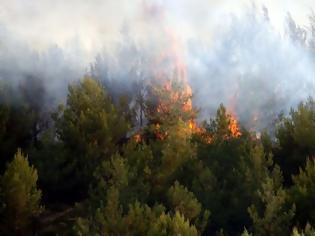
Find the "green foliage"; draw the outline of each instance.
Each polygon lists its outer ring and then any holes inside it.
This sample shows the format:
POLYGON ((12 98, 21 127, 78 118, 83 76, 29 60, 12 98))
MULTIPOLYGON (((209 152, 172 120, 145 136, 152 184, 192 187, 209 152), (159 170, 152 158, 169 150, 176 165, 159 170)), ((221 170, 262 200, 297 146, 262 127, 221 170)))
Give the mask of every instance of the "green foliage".
POLYGON ((240 137, 233 137, 229 136, 228 126, 229 120, 224 107, 222 105, 218 110, 217 116, 214 120, 206 125, 208 135, 215 137, 212 142, 206 144, 197 142, 197 156, 198 160, 193 163, 189 163, 190 166, 186 167, 186 176, 191 176, 191 181, 185 179, 185 186, 189 187, 205 209, 208 209, 211 213, 211 221, 207 228, 212 228, 211 232, 223 229, 228 234, 232 234, 236 232, 241 233, 244 226, 250 227, 250 219, 246 209, 253 203, 258 201, 257 190, 260 188, 261 182, 267 177, 269 168, 272 163, 271 157, 264 153, 262 145, 258 144, 245 131, 240 137))
POLYGON ((290 231, 290 227, 291 221, 294 215, 295 208, 294 206, 291 208, 287 206, 287 192, 283 189, 282 184, 282 178, 280 170, 276 167, 273 172, 271 177, 268 177, 262 184, 262 189, 258 193, 261 201, 259 206, 252 205, 248 210, 251 217, 253 221, 253 230, 255 235, 288 235, 290 231))
POLYGON ((119 204, 119 191, 112 186, 109 190, 108 188, 106 204, 103 208, 97 208, 93 214, 87 219, 82 218, 78 218, 77 223, 74 227, 74 231, 75 231, 77 235, 119 235, 122 230, 122 210, 119 204))
POLYGON ((211 119, 209 124, 207 128, 212 134, 218 137, 222 138, 228 135, 228 136, 231 135, 229 127, 229 125, 231 117, 229 114, 227 114, 226 108, 222 105, 224 104, 220 104, 219 108, 217 110, 216 117, 213 119, 211 119))
POLYGON ((297 227, 295 227, 293 228, 291 236, 315 236, 315 230, 311 225, 307 223, 304 230, 299 231, 297 227))
POLYGON ((59 138, 63 143, 68 153, 69 158, 75 166, 75 171, 74 175, 78 180, 79 187, 84 191, 87 187, 90 181, 95 168, 102 160, 107 159, 118 150, 117 144, 124 138, 128 129, 128 126, 123 116, 118 113, 104 89, 95 79, 85 77, 78 85, 70 86, 66 106, 61 109, 60 113, 55 115, 57 133, 59 138))
POLYGON ((278 147, 275 150, 275 160, 280 166, 283 170, 286 182, 291 183, 291 175, 297 174, 300 166, 304 166, 307 158, 315 154, 315 148, 314 144, 315 142, 315 104, 314 99, 310 98, 305 102, 300 104, 296 110, 292 109, 289 117, 285 117, 281 118, 276 131, 276 135, 278 143, 278 147))
POLYGON ((167 193, 167 202, 169 207, 173 212, 177 212, 194 224, 198 231, 198 232, 202 233, 205 229, 208 223, 210 213, 207 209, 202 212, 202 207, 200 203, 197 199, 192 192, 188 191, 188 189, 182 185, 177 181, 175 181, 174 185, 171 186, 167 193))
POLYGON ((29 156, 30 160, 36 167, 38 171, 39 179, 39 184, 43 193, 43 200, 47 203, 61 202, 64 203, 73 202, 73 199, 76 199, 76 196, 74 195, 73 186, 76 186, 76 181, 78 180, 73 174, 75 171, 75 164, 73 160, 69 160, 68 155, 67 157, 68 152, 64 148, 63 143, 55 139, 54 129, 50 128, 42 134, 38 141, 42 144, 37 148, 33 148, 29 150, 29 156))
POLYGON ((196 218, 200 213, 201 209, 201 205, 195 197, 193 193, 188 191, 185 187, 181 185, 176 181, 172 187, 168 190, 168 201, 171 208, 183 215, 185 218, 191 220, 196 218))
POLYGON ((1 186, 4 206, 2 214, 4 221, 2 226, 3 234, 12 235, 28 234, 30 229, 30 225, 34 217, 38 216, 42 209, 40 205, 41 191, 37 189, 36 183, 38 178, 36 169, 28 164, 28 159, 21 152, 21 150, 18 150, 12 162, 8 166, 1 180, 1 186))
POLYGON ((198 233, 195 227, 191 225, 190 225, 189 221, 184 220, 186 219, 179 213, 177 211, 173 217, 168 214, 166 214, 162 213, 156 222, 154 222, 151 228, 148 233, 148 235, 152 236, 165 235, 178 235, 189 236, 198 235, 198 233))
POLYGON ((268 155, 272 155, 273 143, 271 136, 268 134, 266 130, 264 130, 261 134, 260 140, 261 138, 261 143, 264 149, 264 152, 268 155))
MULTIPOLYGON (((122 91, 106 91, 100 82, 86 76, 81 82, 70 85, 66 104, 53 114, 53 123, 46 123, 48 115, 42 113, 41 103, 31 96, 32 91, 43 92, 40 86, 32 88, 23 87, 19 90, 11 90, 0 86, 0 143, 1 166, 13 157, 9 155, 19 146, 28 152, 31 162, 39 172, 38 182, 44 194, 43 199, 52 209, 47 210, 39 222, 45 227, 51 222, 58 222, 58 215, 63 219, 62 226, 78 235, 252 235, 314 235, 315 188, 315 160, 306 160, 315 154, 315 102, 311 99, 301 104, 286 117, 282 116, 277 124, 275 140, 270 131, 263 132, 260 138, 244 129, 238 130, 234 118, 221 103, 215 117, 197 127, 189 127, 197 114, 190 104, 192 94, 183 81, 175 80, 139 85, 135 94, 126 94, 122 91), (52 203, 56 203, 56 208, 68 209, 54 215, 52 203), (76 207, 60 205, 62 203, 79 201, 76 207), (68 229, 74 218, 78 219, 73 228, 68 229), (20 91, 13 100, 16 91, 20 91), (118 95, 110 98, 109 94, 118 95), (282 172, 285 180, 283 186, 282 172)), ((3 234, 29 234, 30 225, 41 211, 40 205, 41 193, 37 188, 37 171, 19 151, 8 167, 1 180, 0 209, 4 221, 2 225, 3 234)), ((48 225, 49 232, 56 232, 61 228, 48 225)))
POLYGON ((292 178, 294 184, 291 188, 291 199, 296 205, 296 220, 301 224, 305 225, 308 221, 313 225, 315 222, 315 168, 314 159, 308 159, 306 163, 305 169, 300 168, 300 173, 292 178))
POLYGON ((130 141, 123 149, 122 155, 116 154, 112 156, 110 160, 104 160, 96 170, 94 174, 95 179, 95 183, 91 185, 90 190, 89 206, 91 209, 92 213, 98 208, 102 208, 105 197, 106 198, 108 189, 114 187, 120 194, 120 203, 124 209, 127 209, 130 203, 137 202, 144 203, 148 201, 148 198, 151 192, 152 178, 151 166, 152 154, 147 145, 138 145, 130 141))
POLYGON ((128 213, 124 218, 124 219, 123 223, 126 229, 126 234, 133 235, 147 235, 150 228, 152 223, 156 221, 160 215, 164 212, 164 207, 161 205, 157 205, 152 208, 146 205, 142 205, 138 202, 133 203, 135 204, 130 204, 128 213))
POLYGON ((270 170, 273 166, 273 162, 272 157, 264 152, 264 148, 261 145, 257 144, 259 145, 254 145, 250 150, 249 157, 247 160, 243 159, 243 167, 244 171, 245 183, 247 185, 246 189, 252 193, 255 192, 261 187, 261 183, 262 183, 268 178, 270 174, 270 170))
POLYGON ((104 88, 95 80, 91 78, 85 78, 80 84, 71 86, 69 88, 66 107, 62 111, 61 117, 57 117, 56 122, 57 132, 60 139, 64 142, 66 146, 75 150, 79 153, 81 151, 90 158, 99 158, 105 155, 112 154, 115 149, 115 144, 126 134, 128 127, 123 118, 117 112, 106 93, 104 88))
POLYGON ((155 176, 154 182, 155 182, 154 190, 157 195, 162 192, 166 192, 176 179, 181 173, 185 164, 196 157, 196 150, 195 146, 190 142, 191 134, 189 128, 182 122, 178 122, 178 124, 173 126, 168 129, 168 135, 161 143, 158 147, 160 152, 154 154, 154 156, 157 156, 155 163, 156 163, 156 167, 154 172, 155 176))
POLYGON ((245 228, 241 236, 252 236, 252 234, 248 232, 246 228, 245 228))
POLYGON ((123 152, 123 157, 126 162, 128 166, 128 185, 122 191, 123 198, 122 202, 131 202, 138 201, 144 203, 150 201, 151 194, 154 177, 154 171, 156 167, 154 164, 154 159, 152 151, 149 145, 142 144, 140 145, 132 141, 124 147, 123 152))
POLYGON ((104 204, 103 202, 107 195, 109 189, 115 189, 118 195, 120 189, 125 188, 128 184, 128 170, 124 159, 116 153, 110 160, 104 160, 101 164, 96 170, 94 174, 95 180, 96 183, 91 185, 89 194, 90 194, 89 204, 92 211, 96 211, 94 210, 100 208, 102 209, 104 204))
POLYGON ((117 188, 121 193, 121 201, 123 206, 127 207, 130 202, 139 201, 142 203, 146 202, 151 192, 152 179, 153 179, 151 168, 152 168, 152 153, 148 146, 144 145, 137 145, 131 141, 124 147, 121 155, 117 154, 113 155, 110 160, 106 160, 101 163, 99 167, 97 167, 94 174, 95 182, 91 187, 90 196, 97 205, 106 195, 107 188, 113 187, 117 188))
POLYGON ((110 188, 107 194, 107 201, 106 205, 103 209, 98 208, 90 218, 86 219, 79 218, 74 228, 77 235, 197 235, 197 231, 195 227, 190 225, 189 221, 186 221, 178 212, 173 216, 164 213, 164 208, 161 206, 156 206, 151 208, 146 205, 142 205, 138 202, 129 205, 129 211, 124 215, 121 207, 119 204, 119 195, 117 189, 113 188, 110 188))

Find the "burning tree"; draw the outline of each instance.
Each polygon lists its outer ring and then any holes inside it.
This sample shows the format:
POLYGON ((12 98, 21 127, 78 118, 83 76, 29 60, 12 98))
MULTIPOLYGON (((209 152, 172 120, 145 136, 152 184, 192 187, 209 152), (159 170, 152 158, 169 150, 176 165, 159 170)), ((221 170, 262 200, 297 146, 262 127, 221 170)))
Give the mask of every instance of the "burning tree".
POLYGON ((217 115, 216 115, 215 119, 210 120, 210 122, 206 127, 215 138, 221 138, 225 139, 234 138, 241 136, 241 133, 237 119, 231 114, 228 113, 225 107, 221 104, 217 111, 217 115))
POLYGON ((186 85, 178 79, 169 80, 164 84, 159 83, 155 83, 150 86, 148 90, 148 98, 146 105, 146 116, 150 124, 172 124, 179 119, 185 122, 195 118, 196 112, 192 109, 191 100, 192 95, 188 86, 184 86, 186 85))

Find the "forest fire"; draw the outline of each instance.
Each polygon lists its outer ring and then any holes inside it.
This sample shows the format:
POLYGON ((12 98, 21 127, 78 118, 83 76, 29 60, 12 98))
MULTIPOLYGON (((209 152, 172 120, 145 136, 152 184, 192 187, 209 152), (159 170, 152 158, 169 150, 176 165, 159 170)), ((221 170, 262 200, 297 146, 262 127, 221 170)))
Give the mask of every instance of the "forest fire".
MULTIPOLYGON (((197 135, 203 142, 204 143, 209 144, 213 143, 215 137, 213 136, 216 135, 210 132, 204 127, 195 122, 195 120, 190 120, 189 123, 189 127, 193 135, 197 135)), ((239 123, 237 119, 233 115, 229 114, 227 114, 228 122, 227 130, 227 134, 224 134, 223 138, 226 140, 233 138, 237 138, 241 136, 242 134, 240 130, 239 123)))
POLYGON ((192 109, 192 104, 191 99, 192 93, 190 87, 187 83, 180 80, 179 80, 173 79, 175 80, 171 80, 165 81, 163 86, 160 92, 167 94, 167 101, 162 101, 165 99, 161 98, 159 99, 157 108, 157 112, 164 113, 162 112, 166 113, 170 111, 175 104, 177 104, 181 106, 181 110, 185 112, 191 112, 193 108, 192 109))
MULTIPOLYGON (((191 130, 193 128, 194 118, 194 113, 191 100, 192 94, 192 90, 187 79, 187 66, 185 62, 185 55, 184 57, 185 48, 180 40, 172 29, 166 27, 161 30, 164 35, 165 35, 166 45, 153 61, 153 66, 152 64, 154 80, 153 83, 157 85, 158 89, 153 88, 153 96, 157 97, 156 101, 157 105, 153 110, 154 116, 167 116, 168 122, 173 118, 168 115, 174 112, 178 113, 177 117, 186 123, 191 130)), ((160 119, 156 119, 155 126, 156 135, 158 139, 163 139, 168 134, 164 134, 160 129, 160 119)), ((158 16, 154 13, 154 17, 159 17, 161 21, 163 18, 163 12, 159 12, 158 16)))
MULTIPOLYGON (((151 66, 152 78, 148 95, 152 101, 148 108, 147 118, 152 127, 152 131, 157 139, 161 140, 165 139, 168 135, 166 130, 160 124, 175 124, 179 120, 183 121, 191 132, 191 134, 195 134, 202 138, 205 143, 212 143, 214 139, 213 134, 207 131, 205 127, 197 123, 196 118, 196 113, 192 105, 192 90, 187 77, 187 69, 185 53, 185 47, 176 33, 172 28, 163 26, 160 33, 164 35, 165 45, 155 56, 151 62, 151 66)), ((229 106, 230 110, 227 114, 228 123, 226 129, 224 139, 236 138, 241 136, 239 124, 234 111, 236 106, 237 94, 235 94, 231 97, 229 106)), ((145 10, 149 17, 163 21, 165 16, 162 8, 154 5, 150 6, 146 5, 145 10)), ((134 137, 137 143, 143 141, 143 135, 140 130, 134 137)))
POLYGON ((236 117, 232 115, 230 116, 229 125, 229 129, 231 133, 232 138, 233 137, 237 137, 241 136, 241 134, 238 122, 236 118, 234 118, 236 117))
POLYGON ((313 0, 290 1, 288 5, 279 0, 206 1, 200 0, 171 1, 163 0, 70 1, 28 0, 26 5, 16 0, 0 0, 0 229, 1 235, 190 235, 270 235, 315 236, 315 87, 315 14, 313 0), (299 17, 298 23, 291 17, 299 17))
POLYGON ((213 142, 213 137, 207 132, 205 128, 196 123, 196 121, 192 119, 192 120, 189 121, 189 127, 191 131, 192 135, 196 135, 201 139, 203 143, 210 144, 213 142))
POLYGON ((142 142, 142 137, 140 133, 138 133, 134 135, 133 138, 136 143, 138 143, 142 142))

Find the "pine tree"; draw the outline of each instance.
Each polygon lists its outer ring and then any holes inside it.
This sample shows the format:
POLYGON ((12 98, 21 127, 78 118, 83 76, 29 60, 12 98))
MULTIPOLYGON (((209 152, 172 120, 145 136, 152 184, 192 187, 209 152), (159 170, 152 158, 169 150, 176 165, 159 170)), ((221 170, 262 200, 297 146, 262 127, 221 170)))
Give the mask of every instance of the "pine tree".
POLYGON ((290 191, 291 200, 296 204, 296 221, 303 225, 304 225, 308 222, 315 224, 315 208, 314 210, 315 204, 315 159, 307 159, 306 165, 304 169, 300 167, 300 173, 292 177, 294 183, 290 191))
POLYGON ((168 214, 162 213, 155 223, 154 222, 150 229, 148 233, 149 236, 161 236, 174 235, 191 236, 198 235, 198 233, 194 225, 191 225, 189 221, 184 218, 179 212, 176 212, 174 216, 172 216, 168 214))
POLYGON ((179 184, 178 181, 175 181, 174 185, 170 188, 167 195, 168 195, 168 201, 171 207, 174 211, 178 211, 181 214, 187 219, 192 220, 194 219, 200 214, 201 210, 201 205, 195 197, 193 193, 188 191, 185 187, 179 184))
POLYGON ((191 188, 187 179, 185 185, 191 189, 204 208, 211 212, 211 220, 205 232, 211 228, 211 233, 223 229, 225 233, 230 234, 241 233, 244 227, 250 226, 250 218, 246 209, 257 199, 257 191, 260 186, 260 181, 265 178, 268 166, 268 162, 264 152, 263 148, 256 144, 246 130, 242 130, 242 135, 238 137, 234 137, 230 130, 230 123, 232 118, 227 112, 222 104, 218 109, 217 114, 206 126, 206 133, 212 137, 211 142, 207 143, 196 139, 198 162, 187 168, 192 172, 187 175, 192 178, 191 188), (195 165, 196 170, 192 170, 195 165))
POLYGON ((168 135, 163 141, 162 139, 161 145, 157 146, 158 150, 154 155, 157 160, 155 160, 156 166, 155 170, 154 191, 157 193, 166 192, 176 179, 176 177, 180 175, 184 165, 189 161, 196 158, 196 150, 195 146, 191 142, 191 133, 188 126, 183 122, 178 122, 177 124, 172 126, 168 128, 168 135))
POLYGON ((252 234, 248 232, 246 228, 245 228, 241 236, 252 236, 252 234))
POLYGON ((167 200, 169 208, 174 212, 178 212, 189 221, 194 224, 198 231, 198 232, 202 233, 204 231, 209 219, 210 213, 208 210, 202 210, 202 206, 198 200, 193 193, 189 191, 186 187, 182 185, 177 181, 169 188, 167 194, 167 200))
POLYGON ((298 174, 299 167, 304 166, 308 157, 313 156, 315 153, 315 102, 311 97, 305 102, 300 103, 297 109, 292 109, 288 117, 282 117, 278 123, 276 129, 276 137, 277 145, 274 151, 274 158, 275 162, 279 164, 283 172, 286 184, 292 184, 291 176, 298 174))
POLYGON ((119 191, 114 187, 108 188, 107 195, 105 205, 95 209, 94 211, 89 214, 87 218, 78 218, 74 228, 76 235, 123 235, 122 215, 122 211, 119 200, 119 191))
POLYGON ((61 106, 61 116, 56 117, 57 132, 60 138, 65 144, 69 148, 73 149, 78 153, 82 152, 90 158, 100 158, 101 156, 115 153, 115 146, 125 135, 128 129, 128 126, 123 117, 119 115, 106 92, 99 82, 91 78, 85 77, 80 84, 70 86, 66 105, 63 109, 61 106))
POLYGON ((18 150, 12 162, 8 166, 1 180, 2 192, 4 204, 3 214, 4 224, 3 226, 4 234, 19 235, 28 235, 32 221, 34 217, 38 216, 42 209, 40 205, 41 192, 36 185, 38 176, 35 168, 29 165, 27 157, 22 154, 21 150, 18 150))
POLYGON ((152 198, 152 182, 154 178, 154 171, 156 167, 154 164, 154 159, 152 151, 150 145, 143 144, 139 144, 131 140, 123 149, 123 157, 128 167, 128 185, 123 189, 122 196, 122 202, 131 202, 138 201, 141 203, 145 203, 152 198))
POLYGON ((253 222, 253 227, 254 235, 276 235, 287 235, 290 233, 290 229, 291 221, 294 215, 295 207, 289 207, 287 204, 288 199, 287 192, 283 189, 282 184, 282 178, 281 173, 278 167, 276 167, 273 172, 271 176, 267 178, 262 184, 262 188, 259 192, 260 202, 259 206, 252 205, 248 210, 253 222))
POLYGON ((164 212, 165 208, 161 205, 156 205, 151 208, 147 205, 140 204, 137 200, 134 204, 130 204, 129 207, 128 214, 124 216, 123 223, 123 224, 126 229, 126 234, 129 235, 147 235, 149 230, 150 230, 151 226, 159 217, 164 212))
POLYGON ((315 229, 308 223, 307 223, 304 230, 298 231, 300 230, 296 227, 293 227, 292 233, 291 236, 315 236, 315 229))
POLYGON ((103 203, 106 198, 109 189, 114 188, 118 193, 122 190, 127 187, 128 183, 128 167, 125 160, 119 155, 115 154, 108 160, 104 160, 100 165, 94 172, 94 178, 90 185, 89 198, 89 206, 93 212, 95 209, 103 207, 103 203))
POLYGON ((96 167, 105 159, 109 159, 118 149, 118 145, 125 137, 128 129, 128 125, 123 116, 119 114, 101 84, 94 79, 86 77, 79 84, 70 86, 66 104, 65 107, 60 107, 60 112, 55 114, 56 126, 58 137, 63 143, 68 153, 68 160, 75 167, 72 176, 77 179, 77 186, 73 186, 73 189, 80 189, 80 193, 76 194, 86 195, 88 186, 92 178, 93 173, 96 167))

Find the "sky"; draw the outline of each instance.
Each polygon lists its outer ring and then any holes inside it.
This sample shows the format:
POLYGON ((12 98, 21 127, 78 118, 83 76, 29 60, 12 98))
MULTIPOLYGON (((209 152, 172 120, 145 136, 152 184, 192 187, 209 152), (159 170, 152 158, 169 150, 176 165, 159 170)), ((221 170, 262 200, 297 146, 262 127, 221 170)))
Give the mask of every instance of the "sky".
POLYGON ((209 40, 228 14, 240 14, 253 3, 260 8, 264 4, 268 9, 271 20, 274 25, 279 31, 283 31, 283 20, 287 12, 290 12, 294 19, 301 25, 307 24, 307 18, 311 11, 312 6, 315 6, 315 0, 258 0, 254 1, 244 0, 134 0, 66 0, 0 0, 0 25, 36 50, 42 50, 53 45, 66 49, 75 44, 80 47, 92 57, 100 49, 120 40, 121 30, 127 25, 132 34, 137 38, 145 37, 152 28, 159 27, 160 21, 169 26, 178 29, 177 35, 185 40, 196 37, 200 39, 209 40), (148 24, 146 16, 148 11, 152 14, 158 14, 162 11, 163 19, 158 17, 148 24))

